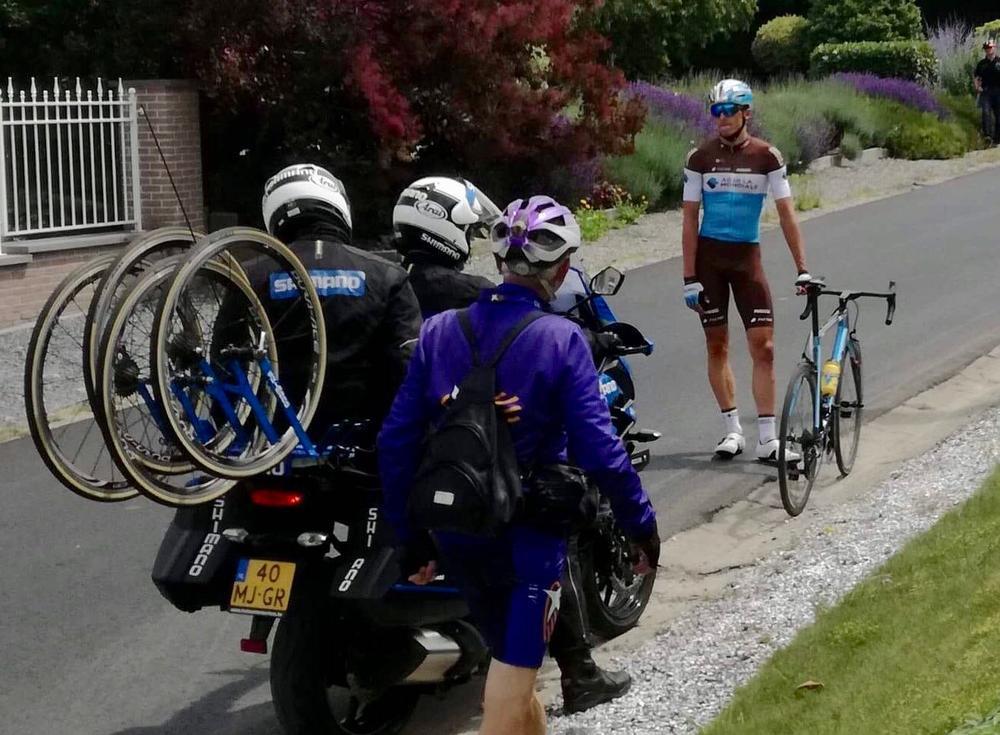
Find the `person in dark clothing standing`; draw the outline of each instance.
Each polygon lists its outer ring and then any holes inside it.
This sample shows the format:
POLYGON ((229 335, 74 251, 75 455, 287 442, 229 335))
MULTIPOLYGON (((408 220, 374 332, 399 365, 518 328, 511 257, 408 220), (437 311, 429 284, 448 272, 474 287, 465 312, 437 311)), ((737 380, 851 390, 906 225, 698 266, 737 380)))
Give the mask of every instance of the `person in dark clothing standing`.
POLYGON ((974 85, 982 112, 982 131, 985 138, 991 138, 994 145, 1000 145, 1000 59, 996 52, 996 43, 995 39, 989 39, 983 45, 985 54, 983 59, 977 64, 974 75, 974 85))
MULTIPOLYGON (((430 177, 416 181, 404 190, 394 207, 393 222, 397 245, 425 319, 447 310, 466 308, 476 302, 483 291, 495 288, 495 284, 485 278, 460 271, 470 255, 470 243, 482 225, 487 225, 501 214, 488 198, 467 180, 442 177, 430 177)), ((619 697, 628 691, 632 680, 626 671, 603 671, 592 658, 586 609, 577 585, 583 575, 574 559, 568 559, 562 577, 561 609, 549 643, 549 651, 559 665, 565 712, 579 712, 619 697)), ((598 352, 597 335, 584 331, 592 352, 598 352)))

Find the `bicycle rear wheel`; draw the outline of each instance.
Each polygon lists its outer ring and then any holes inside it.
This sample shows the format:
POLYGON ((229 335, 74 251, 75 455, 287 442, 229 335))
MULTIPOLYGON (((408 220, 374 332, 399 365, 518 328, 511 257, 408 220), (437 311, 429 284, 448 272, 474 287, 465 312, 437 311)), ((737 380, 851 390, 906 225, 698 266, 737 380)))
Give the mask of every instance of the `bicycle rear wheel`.
MULTIPOLYGON (((183 261, 184 254, 158 261, 139 277, 118 302, 107 322, 100 351, 97 392, 101 397, 101 409, 107 444, 119 468, 144 495, 164 505, 178 507, 208 502, 227 492, 235 482, 208 476, 197 470, 180 447, 151 388, 152 333, 155 319, 155 310, 174 271, 183 261)), ((231 433, 211 426, 212 438, 205 441, 223 443, 232 439, 231 433)))
POLYGON ((796 370, 788 386, 784 400, 779 429, 779 445, 777 459, 779 487, 782 504, 788 514, 794 517, 804 510, 823 459, 822 434, 817 434, 813 420, 813 411, 816 394, 816 382, 813 366, 808 363, 801 363, 796 370))
POLYGON ((832 417, 832 433, 837 466, 842 476, 846 476, 851 472, 857 455, 864 408, 863 400, 862 367, 860 344, 856 339, 851 339, 841 363, 841 373, 832 417))
POLYGON ((164 227, 142 234, 134 240, 106 271, 100 280, 86 317, 83 346, 84 364, 89 367, 84 376, 87 393, 95 416, 100 420, 101 414, 101 396, 96 393, 96 386, 99 382, 98 365, 104 328, 116 305, 143 272, 159 260, 188 250, 199 234, 182 227, 164 227))
POLYGON ((181 447, 199 468, 221 477, 241 479, 268 471, 291 453, 300 440, 295 428, 306 429, 318 405, 326 366, 326 337, 320 301, 307 269, 285 245, 261 231, 245 228, 228 228, 198 242, 188 260, 177 270, 159 305, 155 335, 154 375, 156 394, 181 447), (228 414, 228 421, 239 439, 227 447, 207 445, 197 432, 198 422, 191 420, 191 407, 185 404, 184 389, 210 385, 226 391, 225 398, 216 390, 208 407, 214 416, 228 414), (221 289, 203 274, 213 264, 230 274, 228 287, 221 289), (234 421, 233 414, 249 406, 245 421, 234 421))
POLYGON ((123 501, 136 496, 137 492, 117 467, 105 444, 98 420, 92 411, 85 388, 85 376, 88 370, 82 354, 86 314, 94 297, 98 283, 117 256, 109 255, 88 262, 68 275, 44 304, 32 333, 25 362, 24 392, 27 421, 34 445, 53 476, 69 489, 82 497, 102 502, 123 501))

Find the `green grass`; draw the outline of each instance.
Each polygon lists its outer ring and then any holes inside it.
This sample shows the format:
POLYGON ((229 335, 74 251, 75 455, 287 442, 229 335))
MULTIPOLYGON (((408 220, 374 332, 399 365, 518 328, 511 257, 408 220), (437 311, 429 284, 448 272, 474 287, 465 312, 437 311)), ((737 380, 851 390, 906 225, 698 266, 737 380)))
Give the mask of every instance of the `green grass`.
POLYGON ((789 182, 794 197, 795 207, 796 211, 807 211, 816 209, 822 206, 822 202, 818 193, 813 190, 812 185, 812 177, 808 175, 798 174, 793 174, 789 176, 789 182))
POLYGON ((726 710, 701 733, 708 735, 848 734, 853 735, 932 734, 995 735, 1000 732, 996 710, 1000 695, 1000 470, 966 504, 942 518, 930 531, 914 540, 831 609, 820 611, 815 624, 800 632, 788 647, 776 653, 752 681, 740 689, 726 710), (809 680, 822 683, 822 688, 804 690, 797 687, 809 680))

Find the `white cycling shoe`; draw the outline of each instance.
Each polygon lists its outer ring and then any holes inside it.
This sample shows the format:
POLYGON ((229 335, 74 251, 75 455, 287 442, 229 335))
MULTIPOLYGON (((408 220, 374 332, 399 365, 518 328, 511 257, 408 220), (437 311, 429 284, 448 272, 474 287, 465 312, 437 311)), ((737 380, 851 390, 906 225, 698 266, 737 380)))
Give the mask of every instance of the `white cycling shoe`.
POLYGON ((715 455, 721 458, 730 459, 742 453, 745 447, 745 441, 744 436, 740 433, 733 432, 727 434, 718 444, 715 450, 715 455))
MULTIPOLYGON (((763 462, 776 462, 780 443, 779 439, 775 438, 767 442, 758 442, 756 450, 757 460, 763 462)), ((789 463, 795 462, 801 459, 801 455, 786 446, 785 451, 785 461, 789 463)))

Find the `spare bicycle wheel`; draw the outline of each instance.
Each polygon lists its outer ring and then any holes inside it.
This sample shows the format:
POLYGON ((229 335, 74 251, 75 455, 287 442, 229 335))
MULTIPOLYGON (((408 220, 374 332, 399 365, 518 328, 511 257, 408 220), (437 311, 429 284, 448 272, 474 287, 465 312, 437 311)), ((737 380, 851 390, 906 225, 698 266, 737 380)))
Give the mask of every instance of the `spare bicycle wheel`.
POLYGON ((268 471, 295 449, 317 408, 326 368, 326 337, 320 301, 309 273, 288 247, 264 232, 245 227, 225 229, 199 241, 174 275, 161 300, 157 314, 153 367, 156 395, 180 446, 196 465, 208 473, 239 480, 268 471), (208 443, 199 428, 209 416, 216 425, 225 420, 236 435, 230 443, 208 443), (211 399, 194 408, 187 393, 193 390, 211 399), (228 274, 227 280, 218 278, 219 270, 228 274))

